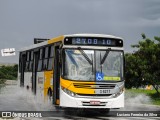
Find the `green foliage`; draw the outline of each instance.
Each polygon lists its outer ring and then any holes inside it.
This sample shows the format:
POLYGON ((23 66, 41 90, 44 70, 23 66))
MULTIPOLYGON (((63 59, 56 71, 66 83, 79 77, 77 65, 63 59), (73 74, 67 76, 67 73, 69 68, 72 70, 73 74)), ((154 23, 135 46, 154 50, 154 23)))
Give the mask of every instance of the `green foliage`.
POLYGON ((126 64, 126 87, 128 88, 135 87, 137 88, 144 85, 153 85, 153 86, 157 92, 158 93, 159 93, 158 88, 160 84, 160 54, 160 37, 154 37, 155 40, 152 40, 148 38, 146 38, 145 34, 142 34, 142 36, 143 40, 139 41, 140 42, 136 45, 132 45, 132 47, 137 48, 137 49, 138 50, 131 54, 125 54, 126 64))
POLYGON ((143 32, 141 35, 143 39, 146 39, 146 36, 143 32))
POLYGON ((1 66, 0 69, 0 79, 4 79, 15 80, 17 79, 18 69, 18 65, 13 65, 15 66, 1 66))

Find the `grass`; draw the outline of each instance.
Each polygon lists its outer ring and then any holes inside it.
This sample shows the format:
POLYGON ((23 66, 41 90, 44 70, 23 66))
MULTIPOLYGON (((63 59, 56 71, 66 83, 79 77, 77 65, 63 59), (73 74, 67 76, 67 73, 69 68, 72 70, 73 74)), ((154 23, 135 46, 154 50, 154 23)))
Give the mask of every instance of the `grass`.
POLYGON ((140 94, 144 94, 150 97, 151 99, 151 103, 155 105, 160 105, 160 94, 157 94, 156 90, 152 90, 138 89, 126 89, 126 93, 130 95, 130 97, 134 97, 140 94))

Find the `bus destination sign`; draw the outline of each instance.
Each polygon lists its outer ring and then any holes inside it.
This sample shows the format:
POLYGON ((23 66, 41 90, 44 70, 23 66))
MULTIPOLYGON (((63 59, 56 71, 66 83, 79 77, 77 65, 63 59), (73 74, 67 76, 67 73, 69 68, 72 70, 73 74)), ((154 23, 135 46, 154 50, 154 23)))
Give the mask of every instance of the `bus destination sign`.
POLYGON ((64 44, 67 45, 80 45, 95 46, 106 46, 119 47, 123 47, 123 41, 121 39, 109 38, 103 38, 95 37, 97 38, 93 37, 92 38, 90 37, 67 37, 66 39, 65 37, 64 44))

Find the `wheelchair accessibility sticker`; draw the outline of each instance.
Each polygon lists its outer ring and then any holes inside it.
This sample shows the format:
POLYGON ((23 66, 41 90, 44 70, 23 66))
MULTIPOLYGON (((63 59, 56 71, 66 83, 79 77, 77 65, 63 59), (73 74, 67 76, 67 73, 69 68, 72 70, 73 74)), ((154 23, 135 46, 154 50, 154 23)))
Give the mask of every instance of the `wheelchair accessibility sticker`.
POLYGON ((100 72, 96 72, 96 81, 102 81, 103 80, 104 74, 100 72))

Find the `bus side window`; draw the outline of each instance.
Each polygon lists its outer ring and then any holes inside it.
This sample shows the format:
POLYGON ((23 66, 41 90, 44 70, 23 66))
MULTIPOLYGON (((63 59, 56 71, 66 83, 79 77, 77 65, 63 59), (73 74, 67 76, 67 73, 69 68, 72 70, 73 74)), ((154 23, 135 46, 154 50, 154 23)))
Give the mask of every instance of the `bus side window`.
POLYGON ((49 53, 48 55, 49 51, 49 47, 45 47, 44 51, 45 51, 43 63, 43 70, 47 70, 48 68, 47 69, 48 65, 48 59, 49 53))
POLYGON ((30 51, 28 51, 27 54, 26 63, 25 67, 25 71, 28 72, 29 70, 29 65, 30 55, 30 51))
POLYGON ((29 67, 29 71, 32 72, 33 68, 32 70, 33 66, 33 51, 31 51, 30 54, 30 58, 29 67))
POLYGON ((54 57, 54 46, 53 45, 49 47, 49 57, 48 70, 52 70, 53 69, 54 57))
POLYGON ((43 55, 43 48, 41 48, 39 52, 39 56, 38 65, 37 71, 42 71, 42 67, 43 55))

